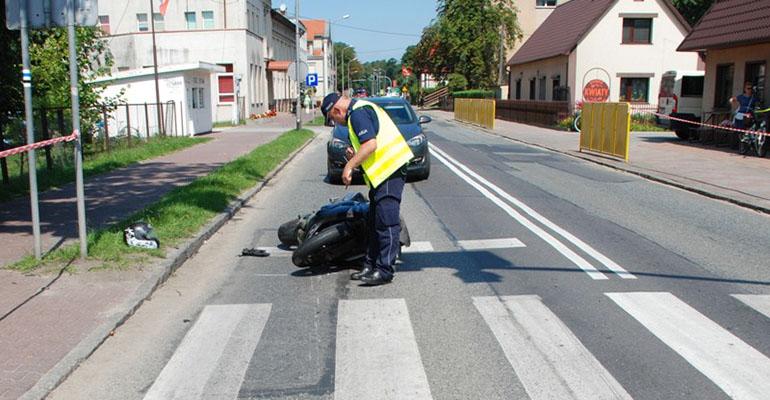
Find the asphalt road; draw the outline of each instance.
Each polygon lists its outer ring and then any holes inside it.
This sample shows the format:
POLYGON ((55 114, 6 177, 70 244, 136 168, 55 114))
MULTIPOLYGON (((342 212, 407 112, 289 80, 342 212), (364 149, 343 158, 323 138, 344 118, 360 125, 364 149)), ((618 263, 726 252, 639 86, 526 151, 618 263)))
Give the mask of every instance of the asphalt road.
POLYGON ((238 258, 241 248, 277 245, 276 230, 279 224, 343 194, 344 187, 325 184, 325 137, 319 137, 231 222, 218 233, 76 372, 50 396, 54 399, 163 399, 167 398, 382 399, 768 399, 770 382, 770 217, 544 150, 528 147, 455 124, 435 121, 428 126, 433 155, 431 179, 406 186, 402 210, 416 248, 406 254, 392 285, 366 288, 348 280, 349 269, 299 270, 280 251, 267 258, 238 258))

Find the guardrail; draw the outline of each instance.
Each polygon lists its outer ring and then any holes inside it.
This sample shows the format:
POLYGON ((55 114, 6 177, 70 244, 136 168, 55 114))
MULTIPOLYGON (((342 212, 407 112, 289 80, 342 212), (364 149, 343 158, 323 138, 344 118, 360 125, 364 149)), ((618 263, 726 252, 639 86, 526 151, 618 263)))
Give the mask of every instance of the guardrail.
POLYGON ((460 98, 454 100, 454 113, 455 119, 484 127, 490 129, 494 129, 495 111, 495 100, 491 99, 468 99, 460 98))
POLYGON ((581 122, 580 151, 586 150, 622 158, 627 162, 629 157, 630 128, 631 110, 628 103, 583 103, 581 122))

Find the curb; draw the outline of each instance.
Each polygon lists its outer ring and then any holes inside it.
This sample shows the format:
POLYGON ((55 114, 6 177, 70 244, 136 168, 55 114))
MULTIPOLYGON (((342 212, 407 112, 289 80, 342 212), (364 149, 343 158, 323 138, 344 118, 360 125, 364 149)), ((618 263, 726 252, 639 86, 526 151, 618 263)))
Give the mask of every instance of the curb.
POLYGON ((31 388, 18 399, 27 400, 42 400, 61 383, 84 361, 93 353, 112 335, 115 330, 129 319, 139 308, 171 275, 177 269, 196 253, 204 243, 233 217, 243 206, 247 202, 258 193, 301 152, 313 142, 319 133, 314 131, 315 135, 304 144, 293 152, 253 187, 244 192, 223 211, 202 228, 198 232, 193 238, 186 241, 178 248, 173 251, 155 267, 155 271, 139 286, 133 295, 117 308, 121 310, 110 315, 105 322, 93 330, 73 349, 52 368, 31 388))
POLYGON ((633 167, 625 167, 600 160, 590 156, 585 156, 571 152, 557 149, 544 145, 506 136, 485 128, 452 118, 446 121, 457 123, 499 137, 515 142, 547 150, 564 155, 635 175, 651 181, 674 187, 710 198, 727 202, 742 207, 766 214, 770 214, 770 207, 765 206, 742 200, 717 193, 712 192, 649 173, 633 167))

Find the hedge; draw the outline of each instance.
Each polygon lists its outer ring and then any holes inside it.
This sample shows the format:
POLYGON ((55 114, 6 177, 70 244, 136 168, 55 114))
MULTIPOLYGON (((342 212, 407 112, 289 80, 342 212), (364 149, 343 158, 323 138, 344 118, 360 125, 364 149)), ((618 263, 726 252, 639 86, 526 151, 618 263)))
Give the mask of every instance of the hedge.
POLYGON ((471 89, 473 90, 468 90, 453 92, 452 95, 455 98, 472 98, 491 99, 495 99, 495 91, 490 90, 471 89))

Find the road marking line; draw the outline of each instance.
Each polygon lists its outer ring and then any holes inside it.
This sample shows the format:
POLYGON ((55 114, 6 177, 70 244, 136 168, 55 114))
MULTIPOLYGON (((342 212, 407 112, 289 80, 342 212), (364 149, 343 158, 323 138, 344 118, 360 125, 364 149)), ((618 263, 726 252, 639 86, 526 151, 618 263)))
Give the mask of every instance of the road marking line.
POLYGON ((606 295, 666 344, 717 385, 729 396, 735 399, 766 399, 770 390, 770 359, 670 293, 662 292, 632 292, 628 293, 606 293, 606 295))
POLYGON ((339 400, 400 399, 432 399, 430 389, 417 344, 412 328, 405 299, 372 299, 370 300, 339 300, 338 312, 336 347, 335 390, 334 399, 339 400))
POLYGON ((754 295, 736 294, 731 295, 742 302, 748 306, 770 318, 770 295, 754 295))
POLYGON ((457 246, 466 251, 475 250, 493 249, 514 248, 522 248, 527 246, 516 238, 501 238, 499 239, 466 240, 461 240, 457 241, 457 246))
POLYGON ((414 253, 433 252, 434 250, 433 246, 432 246, 431 242, 427 241, 416 241, 411 243, 409 247, 402 247, 402 253, 414 253))
POLYGON ((181 343, 145 396, 144 400, 163 399, 198 399, 203 398, 236 399, 250 361, 271 311, 271 304, 236 304, 234 305, 209 305, 204 308, 196 323, 185 336, 181 343))
POLYGON ((531 399, 536 400, 549 399, 632 399, 624 389, 556 315, 544 305, 537 295, 522 295, 524 296, 482 297, 473 297, 473 303, 491 330, 531 399))
POLYGON ((592 279, 599 280, 607 280, 607 276, 600 272, 586 260, 574 252, 554 237, 541 228, 534 224, 506 203, 466 175, 442 156, 440 150, 437 150, 431 143, 431 148, 435 149, 433 156, 458 176, 469 184, 507 213, 514 219, 545 241, 560 253, 569 259, 589 275, 592 279))
MULTIPOLYGON (((635 276, 619 265, 581 240, 549 220, 527 205, 476 173, 466 166, 450 156, 446 153, 432 144, 430 144, 431 149, 453 163, 458 167, 509 202, 542 224, 558 234, 604 265, 623 279, 637 279, 635 276)), ((448 163, 442 161, 445 165, 448 163)))

